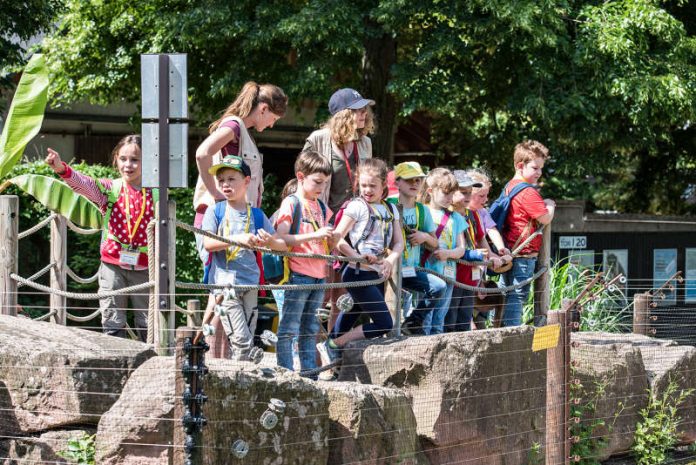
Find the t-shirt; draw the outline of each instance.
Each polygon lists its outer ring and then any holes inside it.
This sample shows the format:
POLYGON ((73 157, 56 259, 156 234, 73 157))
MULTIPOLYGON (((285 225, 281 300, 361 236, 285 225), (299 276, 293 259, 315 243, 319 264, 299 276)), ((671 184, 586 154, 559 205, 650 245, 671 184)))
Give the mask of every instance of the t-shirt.
POLYGON ((481 208, 476 211, 479 216, 486 233, 492 229, 496 228, 496 224, 493 220, 490 214, 486 208, 481 208))
MULTIPOLYGON (((312 201, 300 199, 298 206, 302 211, 298 234, 311 233, 327 225, 332 213, 330 209, 326 209, 326 218, 323 217, 321 206, 317 200, 312 201)), ((319 259, 289 257, 289 264, 291 271, 319 279, 325 278, 327 274, 327 261, 319 259)), ((275 224, 287 223, 291 228, 294 212, 294 208, 297 203, 297 197, 287 197, 282 201, 275 224)), ((327 254, 331 253, 326 249, 325 242, 313 240, 292 247, 291 251, 298 253, 327 254)))
MULTIPOLYGON (((462 216, 456 212, 451 212, 450 216, 447 221, 438 239, 439 248, 450 250, 456 249, 459 235, 466 230, 466 222, 462 216)), ((429 258, 426 262, 426 267, 440 273, 444 273, 445 261, 438 260, 431 254, 429 258)), ((429 208, 432 218, 437 230, 442 221, 445 210, 438 208, 429 208)))
MULTIPOLYGON (((255 252, 244 248, 231 247, 230 249, 213 252, 210 270, 210 284, 216 284, 216 269, 231 270, 235 272, 235 280, 234 284, 251 285, 259 283, 260 273, 255 252), (228 252, 235 253, 236 249, 236 254, 233 259, 228 260, 228 252)), ((262 226, 255 225, 253 215, 248 217, 247 210, 239 211, 227 205, 222 220, 219 224, 215 214, 215 208, 211 207, 207 209, 203 219, 202 229, 226 237, 246 232, 253 233, 259 229, 263 229, 272 235, 276 231, 264 213, 262 226)))
POLYGON ((357 166, 359 162, 359 156, 357 144, 353 143, 352 153, 348 154, 340 150, 337 152, 333 148, 333 143, 331 153, 332 173, 329 197, 329 208, 336 211, 341 208, 344 202, 353 197, 353 187, 357 174, 357 166), (347 156, 349 168, 346 168, 346 158, 347 156))
POLYGON ((223 157, 230 155, 240 156, 239 155, 240 127, 238 121, 231 119, 222 123, 219 127, 228 127, 234 132, 235 136, 234 140, 231 141, 221 148, 221 152, 223 157))
MULTIPOLYGON (((364 200, 358 199, 353 199, 346 207, 344 211, 345 215, 355 220, 355 224, 349 233, 351 244, 357 244, 369 222, 370 216, 372 214, 379 218, 366 238, 358 244, 358 253, 361 255, 372 254, 378 256, 382 254, 385 248, 390 246, 393 229, 393 222, 399 220, 399 214, 396 208, 386 206, 382 203, 372 203, 369 208, 364 200), (392 221, 389 221, 390 215, 394 215, 392 221)), ((365 268, 369 267, 378 272, 382 267, 371 267, 367 265, 361 265, 365 268)))
MULTIPOLYGON (((421 249, 421 245, 410 246, 408 239, 406 236, 402 265, 404 267, 412 267, 420 265, 421 249)), ((417 218, 418 210, 417 206, 412 208, 403 208, 403 223, 415 231, 418 223, 417 218)), ((420 220, 421 226, 420 231, 432 233, 436 230, 437 226, 434 222, 429 208, 423 208, 424 218, 420 220)))
MULTIPOLYGON (((467 223, 467 230, 465 233, 466 236, 473 234, 473 243, 475 248, 478 247, 479 242, 483 239, 485 233, 483 228, 481 215, 477 214, 480 210, 477 212, 469 211, 465 219, 467 223)), ((474 280, 472 274, 474 267, 458 263, 457 266, 457 281, 472 286, 477 285, 481 275, 479 270, 479 279, 474 280)), ((468 244, 466 248, 470 248, 468 244)))
MULTIPOLYGON (((530 221, 549 213, 541 196, 535 188, 525 188, 514 197, 511 201, 503 230, 503 237, 506 247, 512 251, 516 242, 522 242, 536 230, 536 224, 532 224, 528 229, 528 233, 521 237, 525 228, 530 221)), ((537 253, 541 247, 542 239, 541 235, 535 238, 518 253, 523 254, 537 253)), ((511 189, 522 181, 517 179, 513 179, 508 184, 506 191, 508 194, 511 189)))

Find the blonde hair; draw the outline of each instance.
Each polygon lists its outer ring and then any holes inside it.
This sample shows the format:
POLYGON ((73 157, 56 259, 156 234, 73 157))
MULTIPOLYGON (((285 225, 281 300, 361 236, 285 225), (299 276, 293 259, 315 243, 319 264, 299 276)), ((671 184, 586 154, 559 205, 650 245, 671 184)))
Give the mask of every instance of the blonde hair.
POLYGON ((535 140, 527 140, 520 143, 515 146, 513 158, 515 167, 520 163, 526 164, 538 158, 546 161, 549 157, 549 149, 541 143, 535 140))
POLYGON ((466 175, 476 182, 479 182, 484 185, 480 188, 473 187, 473 191, 477 191, 483 188, 491 188, 491 183, 489 174, 484 169, 480 168, 470 169, 466 171, 466 175))
POLYGON ((425 180, 421 189, 418 201, 427 205, 431 200, 431 196, 427 189, 439 189, 446 193, 453 192, 458 189, 458 183, 451 171, 445 168, 436 168, 431 170, 425 180))
POLYGON ((283 199, 291 195, 296 193, 298 184, 297 178, 292 178, 285 184, 281 193, 281 199, 283 199))
POLYGON ((252 81, 245 83, 242 89, 235 99, 224 112, 221 117, 210 125, 209 130, 210 134, 215 131, 225 118, 232 116, 236 116, 240 118, 245 118, 261 103, 267 104, 270 111, 280 117, 284 116, 287 110, 287 106, 288 98, 280 87, 270 84, 264 84, 260 85, 252 81))
POLYGON ((367 111, 364 128, 356 128, 354 116, 354 110, 346 109, 338 112, 329 119, 321 128, 328 128, 331 138, 338 146, 342 146, 354 140, 358 140, 364 136, 374 133, 375 128, 374 115, 369 105, 366 108, 367 111))

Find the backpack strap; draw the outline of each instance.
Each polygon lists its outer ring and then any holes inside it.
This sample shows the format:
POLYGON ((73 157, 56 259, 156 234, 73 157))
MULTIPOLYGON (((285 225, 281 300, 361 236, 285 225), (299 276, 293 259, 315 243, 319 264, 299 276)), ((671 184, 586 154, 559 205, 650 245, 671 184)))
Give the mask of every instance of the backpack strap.
MULTIPOLYGON (((256 232, 260 229, 263 229, 265 213, 259 208, 251 207, 252 216, 254 223, 254 232, 256 232)), ((262 254, 259 250, 254 252, 258 268, 260 272, 259 277, 259 284, 261 285, 265 284, 264 270, 262 254)), ((258 292, 260 296, 265 297, 266 293, 264 290, 258 292)))
MULTIPOLYGON (((440 223, 435 232, 435 236, 438 240, 442 233, 450 218, 451 214, 450 210, 445 210, 441 219, 440 223)), ((426 249, 421 256, 421 266, 425 266, 425 264, 432 254, 432 251, 426 249)))
MULTIPOLYGON (((518 194, 523 190, 529 187, 534 187, 534 186, 526 182, 520 182, 512 188, 508 194, 509 199, 511 200, 518 194)), ((505 185, 504 191, 507 190, 509 183, 505 185)))
POLYGON ((422 231, 424 223, 425 211, 425 207, 422 203, 418 202, 416 202, 416 206, 418 217, 417 215, 417 220, 416 229, 420 231, 422 231))

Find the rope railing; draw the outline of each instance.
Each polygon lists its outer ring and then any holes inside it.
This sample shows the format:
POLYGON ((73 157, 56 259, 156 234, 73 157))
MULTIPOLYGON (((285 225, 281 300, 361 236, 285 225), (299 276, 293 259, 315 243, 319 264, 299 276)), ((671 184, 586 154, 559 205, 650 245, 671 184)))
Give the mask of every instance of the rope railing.
POLYGON ((41 229, 50 223, 54 219, 58 216, 56 213, 51 213, 50 215, 32 227, 26 230, 19 233, 17 237, 19 241, 20 240, 25 238, 33 234, 41 229))
POLYGON ((102 231, 101 229, 94 229, 82 228, 76 225, 68 219, 66 217, 66 223, 69 229, 78 234, 85 235, 91 235, 99 233, 103 232, 102 231))
MULTIPOLYGON (((66 274, 72 279, 77 282, 83 284, 87 284, 92 283, 97 281, 99 273, 96 273, 92 276, 88 278, 83 278, 79 276, 68 266, 66 266, 66 274)), ((33 279, 32 277, 28 279, 33 279)))
POLYGON ((456 287, 475 292, 479 292, 483 294, 506 294, 511 291, 521 288, 529 284, 548 271, 546 266, 541 267, 534 275, 515 285, 492 288, 478 287, 465 284, 450 278, 439 272, 429 269, 417 266, 415 267, 416 271, 424 272, 435 276, 456 287))
POLYGON ((97 310, 85 316, 79 316, 73 315, 68 312, 66 312, 66 318, 71 321, 78 322, 86 322, 91 320, 95 318, 101 314, 101 309, 97 309, 97 310))
MULTIPOLYGON (((33 281, 41 277, 56 266, 56 262, 52 262, 28 278, 26 279, 33 281)), ((19 283, 17 287, 19 288, 25 285, 23 283, 19 283)))
POLYGON ((377 279, 353 282, 343 283, 345 282, 301 285, 291 284, 255 284, 251 285, 213 284, 193 283, 176 281, 176 287, 184 289, 202 290, 231 289, 237 291, 262 290, 316 290, 343 289, 372 286, 381 284, 387 281, 388 277, 381 277, 377 279))
POLYGON ((45 314, 38 317, 32 318, 33 321, 44 321, 49 319, 49 318, 57 313, 55 310, 50 310, 49 312, 45 314))
POLYGON ((22 277, 12 272, 10 276, 13 280, 33 288, 34 289, 44 292, 78 300, 92 300, 106 298, 126 294, 137 293, 137 292, 152 288, 154 286, 154 282, 148 282, 116 290, 97 293, 80 293, 57 290, 48 286, 42 285, 31 280, 22 277))

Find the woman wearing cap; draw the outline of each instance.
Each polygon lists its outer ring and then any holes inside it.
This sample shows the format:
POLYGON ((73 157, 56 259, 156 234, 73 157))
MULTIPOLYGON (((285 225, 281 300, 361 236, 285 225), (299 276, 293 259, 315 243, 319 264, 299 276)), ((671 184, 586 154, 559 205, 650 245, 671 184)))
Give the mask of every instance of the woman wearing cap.
MULTIPOLYGON (((204 214, 208 207, 225 198, 216 185, 214 177, 209 173, 209 169, 224 157, 230 155, 236 155, 243 159, 250 169, 250 183, 247 190, 246 198, 252 207, 260 207, 263 193, 263 158, 249 132, 253 127, 258 133, 273 125, 276 121, 285 115, 288 99, 281 88, 271 84, 258 84, 250 80, 244 86, 236 98, 228 107, 219 119, 212 123, 209 128, 209 135, 196 150, 196 161, 199 171, 199 175, 193 200, 196 211, 194 226, 200 228, 203 220, 204 214)), ((223 357, 229 352, 227 342, 219 318, 215 317, 212 324, 216 327, 216 333, 221 337, 213 336, 211 343, 211 357, 223 357)), ((196 235, 196 241, 201 258, 204 264, 209 262, 209 255, 203 248, 203 241, 201 235, 196 235)), ((209 299, 208 306, 212 308, 215 299, 209 299)))
POLYGON ((344 203, 354 197, 356 173, 359 162, 372 157, 372 144, 368 135, 374 132, 374 117, 370 107, 376 103, 372 100, 363 98, 356 90, 348 88, 344 88, 337 91, 331 96, 328 107, 331 117, 319 130, 313 132, 307 139, 303 151, 312 150, 319 153, 332 163, 332 175, 321 198, 329 207, 333 211, 338 211, 344 203))

